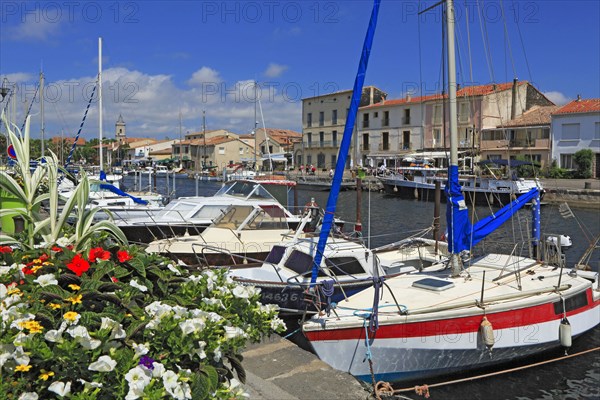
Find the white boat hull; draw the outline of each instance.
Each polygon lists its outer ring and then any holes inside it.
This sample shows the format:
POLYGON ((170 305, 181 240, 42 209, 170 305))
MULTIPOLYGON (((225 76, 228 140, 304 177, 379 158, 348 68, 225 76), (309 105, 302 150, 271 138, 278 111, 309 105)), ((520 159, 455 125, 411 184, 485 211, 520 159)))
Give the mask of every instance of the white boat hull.
MULTIPOLYGON (((377 381, 381 380, 398 382, 430 377, 503 363, 554 348, 560 347, 559 326, 562 314, 555 315, 552 303, 521 310, 509 311, 486 315, 494 327, 495 344, 490 352, 483 342, 478 328, 482 318, 481 314, 470 317, 383 326, 373 335, 369 333, 371 342, 369 347, 373 362, 373 372, 377 381), (543 322, 551 313, 553 318, 543 322)), ((346 371, 360 379, 371 382, 371 378, 365 338, 365 328, 314 332, 306 333, 314 349, 320 358, 338 370, 346 371)), ((600 301, 591 304, 568 315, 574 337, 593 328, 600 323, 600 301)), ((588 290, 587 296, 591 301, 591 290, 588 290)))

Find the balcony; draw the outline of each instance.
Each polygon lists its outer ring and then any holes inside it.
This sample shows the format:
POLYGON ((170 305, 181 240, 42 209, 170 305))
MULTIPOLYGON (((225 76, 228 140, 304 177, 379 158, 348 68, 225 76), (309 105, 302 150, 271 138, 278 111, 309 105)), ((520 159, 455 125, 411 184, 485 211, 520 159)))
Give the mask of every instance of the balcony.
POLYGON ((312 149, 321 148, 337 148, 339 143, 338 141, 320 141, 316 142, 309 142, 304 144, 304 147, 308 149, 309 148, 314 148, 312 149))

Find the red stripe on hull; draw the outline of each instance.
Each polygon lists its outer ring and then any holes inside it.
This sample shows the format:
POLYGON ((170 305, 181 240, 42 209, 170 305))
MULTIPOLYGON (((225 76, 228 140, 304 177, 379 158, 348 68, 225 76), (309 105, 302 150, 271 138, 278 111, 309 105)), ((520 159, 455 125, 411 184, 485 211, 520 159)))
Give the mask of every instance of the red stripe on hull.
MULTIPOLYGON (((396 323, 388 325, 381 325, 374 336, 380 339, 404 338, 459 334, 474 332, 478 330, 482 320, 482 314, 477 315, 440 320, 409 323, 396 323)), ((486 314, 487 318, 492 324, 495 329, 504 329, 522 326, 526 326, 561 319, 562 313, 557 315, 554 310, 554 301, 545 304, 514 310, 486 314)), ((326 341, 356 339, 364 337, 364 327, 312 331, 303 332, 309 341, 326 341)), ((594 302, 590 288, 586 291, 587 305, 567 313, 567 316, 576 315, 599 306, 600 301, 594 302)))

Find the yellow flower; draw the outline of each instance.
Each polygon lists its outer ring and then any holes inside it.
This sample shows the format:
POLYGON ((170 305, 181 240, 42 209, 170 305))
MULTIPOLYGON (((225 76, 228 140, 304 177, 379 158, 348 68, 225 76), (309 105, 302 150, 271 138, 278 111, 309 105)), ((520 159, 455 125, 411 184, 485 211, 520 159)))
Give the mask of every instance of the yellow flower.
POLYGON ((22 294, 19 288, 14 288, 7 291, 7 296, 14 295, 12 294, 22 295, 22 294))
POLYGON ((23 255, 22 257, 23 261, 24 259, 28 259, 31 257, 28 255, 23 255))
POLYGON ((80 290, 80 286, 76 284, 69 284, 68 286, 71 290, 75 291, 80 290))
POLYGON ((53 309, 57 309, 61 308, 61 305, 59 304, 54 303, 50 303, 47 305, 53 309))
POLYGON ((78 313, 73 311, 68 311, 70 312, 65 313, 63 317, 64 317, 64 319, 71 321, 75 321, 77 318, 79 314, 78 313))
POLYGON ((54 372, 50 371, 48 372, 44 372, 38 377, 41 379, 45 381, 46 381, 52 376, 54 376, 54 372))
POLYGON ((46 261, 42 263, 42 265, 47 266, 51 266, 55 265, 53 263, 49 261, 46 261))
POLYGON ((32 320, 28 320, 30 321, 24 321, 19 323, 19 326, 29 330, 29 333, 33 334, 37 333, 41 333, 43 330, 43 328, 38 321, 32 320))
POLYGON ((82 296, 80 293, 79 295, 78 295, 74 297, 70 297, 66 299, 66 301, 70 301, 73 305, 76 304, 81 304, 82 296))
POLYGON ((22 364, 15 367, 15 371, 20 372, 27 372, 33 367, 30 365, 26 365, 22 364))
POLYGON ((34 273, 38 271, 38 270, 42 268, 42 265, 35 265, 31 267, 30 268, 33 273, 34 273))
POLYGON ((33 263, 37 264, 41 264, 42 262, 42 260, 38 258, 39 259, 35 259, 34 258, 33 263))

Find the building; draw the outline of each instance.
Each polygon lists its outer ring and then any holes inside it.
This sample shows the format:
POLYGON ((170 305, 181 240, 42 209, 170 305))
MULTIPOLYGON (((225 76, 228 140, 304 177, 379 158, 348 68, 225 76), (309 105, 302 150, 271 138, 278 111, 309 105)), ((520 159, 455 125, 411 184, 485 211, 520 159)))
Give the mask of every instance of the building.
POLYGON ((391 167, 398 165, 403 156, 414 151, 423 149, 423 118, 424 102, 434 96, 413 97, 408 95, 403 98, 390 100, 384 99, 377 103, 361 107, 358 114, 358 149, 360 156, 359 164, 366 166, 377 166, 381 164, 391 167))
POLYGON ((534 106, 519 116, 495 128, 482 130, 480 148, 481 158, 489 160, 498 159, 513 159, 517 158, 526 159, 537 163, 543 168, 552 164, 551 118, 551 114, 559 109, 559 106, 534 106))
MULTIPOLYGON (((294 146, 294 160, 296 165, 313 165, 322 169, 335 167, 350 104, 352 94, 352 90, 344 90, 339 92, 302 99, 302 112, 303 118, 302 141, 299 145, 294 146)), ((360 105, 361 107, 380 102, 388 95, 374 86, 363 87, 360 105)), ((351 149, 349 158, 346 167, 353 163, 358 156, 351 149)), ((356 136, 353 131, 354 140, 352 147, 356 149, 356 136)))
POLYGON ((216 159, 210 155, 211 149, 211 140, 215 138, 229 138, 241 141, 244 149, 244 161, 254 159, 253 151, 248 149, 254 149, 253 137, 249 144, 249 139, 241 137, 237 134, 224 129, 219 129, 215 130, 208 130, 199 132, 187 133, 184 140, 180 141, 175 141, 172 146, 172 158, 176 160, 182 159, 182 167, 189 169, 200 170, 202 165, 209 166, 218 166, 216 159))
POLYGON ((260 128, 256 130, 256 142, 259 144, 257 149, 261 155, 263 159, 268 159, 268 156, 272 156, 272 160, 283 161, 286 165, 289 156, 293 164, 292 152, 293 153, 295 144, 301 144, 302 140, 302 134, 296 131, 281 129, 267 128, 265 133, 265 129, 260 128))
POLYGON ((578 95, 578 99, 571 102, 560 108, 552 114, 552 158, 557 161, 558 167, 569 169, 576 169, 576 165, 573 159, 573 155, 578 151, 584 149, 592 149, 594 156, 592 170, 592 177, 600 178, 600 99, 582 99, 578 95))
MULTIPOLYGON (((459 149, 478 153, 480 145, 480 135, 483 130, 497 128, 516 118, 534 106, 550 106, 555 105, 527 81, 518 81, 516 79, 512 82, 471 86, 457 88, 458 144, 459 149)), ((424 129, 423 149, 431 151, 447 150, 449 146, 449 116, 447 96, 433 95, 425 102, 424 129)))
POLYGON ((187 140, 182 144, 190 146, 190 155, 192 164, 190 168, 200 171, 201 167, 206 168, 215 167, 222 170, 228 165, 239 164, 245 162, 254 158, 253 152, 254 148, 239 138, 238 135, 224 135, 201 139, 187 140))
POLYGON ((117 143, 121 144, 126 142, 126 124, 121 114, 120 113, 118 119, 115 125, 115 138, 117 143))

